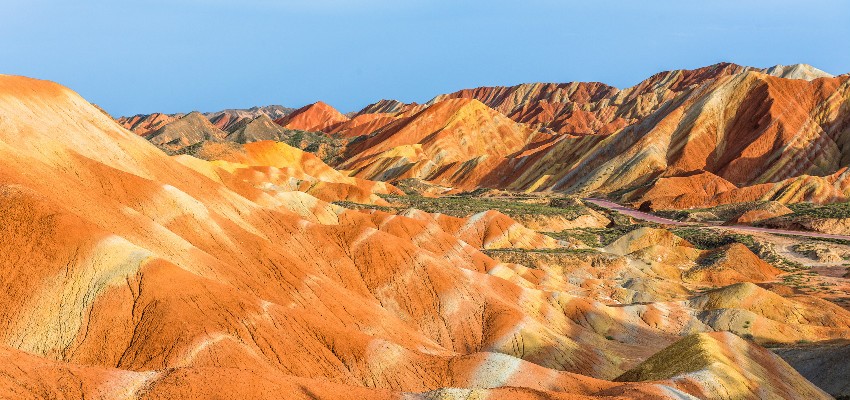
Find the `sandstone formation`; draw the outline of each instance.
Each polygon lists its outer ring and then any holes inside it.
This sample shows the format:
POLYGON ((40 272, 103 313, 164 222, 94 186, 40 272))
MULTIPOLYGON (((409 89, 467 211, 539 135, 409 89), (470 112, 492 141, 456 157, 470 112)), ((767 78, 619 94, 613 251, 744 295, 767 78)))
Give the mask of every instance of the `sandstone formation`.
POLYGON ((774 201, 770 201, 768 202, 760 203, 748 209, 739 215, 727 221, 732 224, 750 224, 765 220, 774 218, 793 213, 793 211, 781 203, 774 201))
POLYGON ((274 121, 264 114, 216 123, 199 113, 190 113, 139 136, 123 127, 73 92, 54 83, 0 75, 0 235, 0 283, 0 398, 280 398, 395 398, 424 399, 509 398, 548 399, 617 398, 828 398, 826 394, 762 346, 850 337, 850 310, 802 292, 771 290, 780 272, 740 243, 703 250, 667 229, 630 226, 597 247, 563 239, 556 228, 586 237, 615 222, 613 216, 594 211, 574 226, 553 216, 517 217, 493 209, 460 216, 395 207, 383 197, 404 195, 392 182, 435 195, 492 187, 523 191, 606 193, 652 208, 705 206, 738 200, 830 201, 844 197, 847 77, 820 77, 803 67, 764 72, 725 63, 697 70, 664 72, 624 91, 601 84, 523 85, 512 88, 485 88, 444 96, 422 106, 382 102, 350 118, 319 102, 274 121), (294 129, 302 140, 342 140, 340 161, 329 164, 319 156, 286 143, 294 129))
POLYGON ((683 273, 683 279, 691 280, 719 286, 731 285, 740 282, 762 282, 774 280, 782 271, 762 260, 745 246, 739 243, 734 243, 705 253, 698 261, 698 265, 683 273))
POLYGON ((411 178, 415 178, 462 188, 476 188, 508 156, 538 142, 545 141, 546 137, 498 113, 476 100, 458 99, 436 103, 415 114, 398 119, 363 140, 351 144, 346 151, 346 159, 339 168, 353 171, 353 175, 369 179, 390 181, 411 178))

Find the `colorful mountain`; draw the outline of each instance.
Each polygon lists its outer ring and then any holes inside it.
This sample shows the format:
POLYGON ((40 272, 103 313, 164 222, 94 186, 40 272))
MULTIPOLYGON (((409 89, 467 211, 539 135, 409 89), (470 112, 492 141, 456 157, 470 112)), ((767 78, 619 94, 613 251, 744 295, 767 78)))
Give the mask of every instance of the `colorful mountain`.
MULTIPOLYGON (((419 177, 473 187, 503 178, 491 175, 507 160, 520 159, 561 141, 513 120, 474 99, 447 99, 396 119, 377 131, 348 144, 355 177, 306 152, 273 140, 236 144, 200 113, 189 114, 142 137, 126 129, 77 94, 55 83, 0 75, 0 235, 0 283, 0 398, 278 398, 331 399, 344 398, 431 399, 504 398, 537 399, 643 398, 653 399, 734 398, 819 398, 826 395, 761 345, 835 339, 850 336, 850 311, 812 296, 771 291, 748 281, 716 288, 719 279, 683 279, 682 272, 708 257, 724 279, 741 256, 755 262, 760 257, 735 246, 705 251, 665 228, 629 229, 610 242, 588 245, 536 232, 517 221, 526 214, 579 220, 590 213, 581 203, 530 196, 507 200, 470 194, 442 199, 404 196, 393 185, 361 177, 376 175, 386 178, 419 177), (180 152, 186 148, 220 146, 219 159, 210 161, 183 154, 170 157, 157 146, 180 152), (440 213, 417 210, 428 201, 438 202, 440 213), (396 174, 385 163, 403 167, 396 174), (658 359, 677 362, 659 366, 658 359)), ((757 265, 747 280, 772 280, 774 271, 757 265)))

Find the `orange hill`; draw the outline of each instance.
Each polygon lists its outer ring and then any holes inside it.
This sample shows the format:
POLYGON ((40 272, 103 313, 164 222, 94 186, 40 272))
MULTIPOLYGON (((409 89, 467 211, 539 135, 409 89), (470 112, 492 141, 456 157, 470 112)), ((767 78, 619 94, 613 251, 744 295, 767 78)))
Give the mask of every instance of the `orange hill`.
POLYGON ((345 122, 350 119, 329 105, 323 102, 317 102, 301 108, 282 118, 274 121, 288 129, 311 131, 325 131, 331 129, 337 125, 345 122))

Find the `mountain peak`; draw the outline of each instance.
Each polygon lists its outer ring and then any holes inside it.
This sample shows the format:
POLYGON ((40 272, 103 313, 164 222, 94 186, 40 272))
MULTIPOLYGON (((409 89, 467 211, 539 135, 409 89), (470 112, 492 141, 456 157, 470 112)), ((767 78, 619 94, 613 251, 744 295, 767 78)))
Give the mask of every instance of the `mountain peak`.
POLYGON ((764 73, 775 76, 788 79, 801 79, 809 81, 820 78, 829 78, 834 77, 833 75, 828 73, 808 64, 793 64, 791 65, 776 65, 772 67, 764 69, 764 73))
POLYGON ((346 122, 350 119, 328 104, 318 100, 317 102, 307 105, 282 118, 275 120, 275 122, 289 129, 309 131, 328 131, 338 124, 346 122))

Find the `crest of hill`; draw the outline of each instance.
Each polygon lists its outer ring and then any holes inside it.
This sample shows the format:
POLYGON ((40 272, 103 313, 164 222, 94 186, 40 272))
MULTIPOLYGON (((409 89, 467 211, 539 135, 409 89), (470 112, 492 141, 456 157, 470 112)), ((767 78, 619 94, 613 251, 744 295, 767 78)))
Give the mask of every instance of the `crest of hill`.
POLYGON ((288 129, 308 131, 325 131, 330 129, 338 124, 346 122, 350 119, 331 106, 323 102, 319 101, 296 110, 290 114, 282 118, 275 120, 275 122, 288 129))

